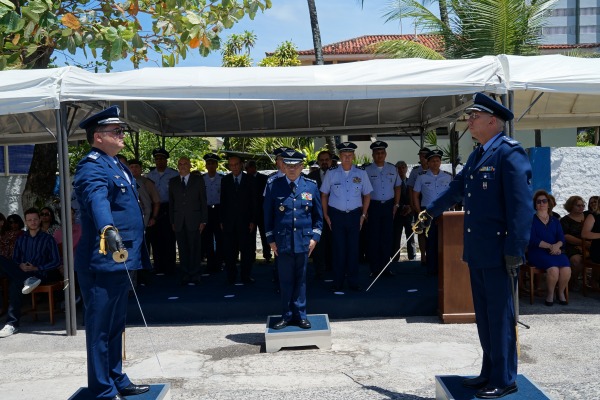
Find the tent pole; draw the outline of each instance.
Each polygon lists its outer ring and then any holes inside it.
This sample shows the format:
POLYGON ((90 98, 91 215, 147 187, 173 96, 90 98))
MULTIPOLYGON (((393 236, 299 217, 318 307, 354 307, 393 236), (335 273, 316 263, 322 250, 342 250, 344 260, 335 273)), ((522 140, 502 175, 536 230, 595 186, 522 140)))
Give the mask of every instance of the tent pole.
MULTIPOLYGON (((508 107, 514 114, 514 91, 510 90, 508 92, 508 107)), ((514 133, 515 135, 514 128, 514 119, 508 122, 508 135, 509 137, 514 138, 514 133)))
POLYGON ((67 336, 73 336, 77 334, 76 317, 75 290, 75 282, 73 264, 73 246, 71 204, 71 183, 69 171, 68 144, 68 138, 66 126, 66 108, 62 103, 60 109, 56 110, 57 138, 59 162, 60 186, 61 198, 62 228, 63 242, 62 246, 63 260, 64 276, 66 284, 65 293, 66 329, 67 336))

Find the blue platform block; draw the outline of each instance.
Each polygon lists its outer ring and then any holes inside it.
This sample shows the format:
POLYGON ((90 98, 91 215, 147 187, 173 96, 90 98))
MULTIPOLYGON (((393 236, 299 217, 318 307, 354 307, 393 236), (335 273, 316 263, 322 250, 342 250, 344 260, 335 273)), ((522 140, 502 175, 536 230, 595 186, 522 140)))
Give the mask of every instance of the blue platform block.
MULTIPOLYGON (((474 396, 478 389, 470 389, 462 386, 462 381, 467 378, 473 378, 471 376, 445 375, 441 376, 436 377, 436 400, 480 400, 474 396)), ((503 400, 546 400, 550 399, 547 395, 524 375, 518 375, 516 380, 518 392, 502 397, 503 400)))
POLYGON ((303 329, 293 325, 289 325, 281 330, 276 330, 272 328, 282 317, 278 315, 274 315, 268 316, 265 331, 265 344, 266 352, 269 353, 278 351, 282 348, 289 347, 316 346, 321 349, 331 349, 331 330, 327 314, 308 314, 307 318, 311 324, 311 329, 303 329))
MULTIPOLYGON (((169 391, 170 390, 170 386, 169 382, 164 384, 156 384, 150 385, 150 389, 148 392, 138 395, 125 397, 125 399, 138 400, 170 400, 171 398, 169 391)), ((67 400, 94 400, 95 398, 89 391, 87 387, 82 387, 74 394, 67 400)))

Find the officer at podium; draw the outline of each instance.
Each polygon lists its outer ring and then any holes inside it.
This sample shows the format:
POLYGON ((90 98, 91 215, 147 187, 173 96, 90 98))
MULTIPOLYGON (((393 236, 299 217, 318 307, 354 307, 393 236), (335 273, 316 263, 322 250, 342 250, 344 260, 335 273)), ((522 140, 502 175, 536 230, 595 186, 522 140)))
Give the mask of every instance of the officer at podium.
POLYGON ((74 179, 74 187, 80 207, 82 233, 75 258, 75 267, 85 307, 85 318, 88 382, 88 387, 95 399, 106 399, 119 400, 149 391, 149 385, 134 385, 122 370, 122 334, 125 328, 128 295, 130 287, 129 271, 152 267, 144 240, 144 221, 138 198, 135 179, 125 166, 115 157, 124 146, 124 123, 119 118, 119 107, 113 106, 79 123, 80 127, 86 130, 87 140, 92 146, 91 151, 78 164, 74 179), (115 253, 121 257, 114 257, 115 253))
POLYGON ((296 323, 301 329, 310 329, 311 325, 306 315, 306 273, 308 258, 314 249, 321 236, 323 220, 320 195, 316 182, 302 175, 304 155, 292 149, 287 149, 281 153, 283 159, 285 176, 277 178, 268 183, 265 189, 265 196, 263 204, 266 236, 273 254, 277 257, 277 265, 280 288, 282 312, 282 319, 273 326, 274 329, 283 329, 289 324, 296 323))
POLYGON ((439 215, 454 203, 464 201, 464 241, 463 260, 468 264, 478 333, 483 352, 482 368, 479 376, 462 381, 464 386, 478 390, 475 397, 490 399, 498 398, 517 391, 517 350, 513 292, 515 279, 529 241, 533 212, 531 205, 531 168, 527 155, 518 142, 503 133, 505 122, 513 120, 513 113, 502 105, 481 93, 474 95, 474 104, 465 110, 469 114, 468 126, 472 136, 481 144, 470 155, 463 169, 450 184, 449 188, 424 211, 418 216, 427 225, 431 218, 439 215))

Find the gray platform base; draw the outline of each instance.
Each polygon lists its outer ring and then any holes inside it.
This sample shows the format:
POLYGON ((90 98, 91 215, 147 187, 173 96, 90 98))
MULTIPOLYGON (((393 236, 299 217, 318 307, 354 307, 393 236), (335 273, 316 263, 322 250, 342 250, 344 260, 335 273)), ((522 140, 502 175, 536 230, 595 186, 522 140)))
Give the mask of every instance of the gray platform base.
MULTIPOLYGON (((150 385, 150 389, 148 392, 138 395, 125 397, 125 399, 138 400, 170 400, 171 398, 169 391, 170 391, 170 383, 165 383, 163 384, 154 384, 150 385)), ((89 391, 88 387, 82 387, 67 400, 93 400, 96 398, 89 391)))
MULTIPOLYGON (((436 388, 436 400, 480 400, 474 396, 478 390, 466 388, 462 386, 462 381, 467 378, 473 378, 471 376, 445 375, 441 376, 435 376, 436 388)), ((547 395, 524 375, 518 375, 516 380, 518 391, 509 395, 502 397, 503 400, 545 400, 550 399, 547 395)))
POLYGON ((311 324, 311 329, 302 329, 296 326, 290 325, 285 328, 280 330, 276 330, 272 328, 282 317, 278 315, 274 315, 268 316, 265 332, 266 353, 276 352, 285 347, 316 346, 321 349, 331 349, 331 330, 327 314, 311 314, 313 315, 306 315, 311 324))

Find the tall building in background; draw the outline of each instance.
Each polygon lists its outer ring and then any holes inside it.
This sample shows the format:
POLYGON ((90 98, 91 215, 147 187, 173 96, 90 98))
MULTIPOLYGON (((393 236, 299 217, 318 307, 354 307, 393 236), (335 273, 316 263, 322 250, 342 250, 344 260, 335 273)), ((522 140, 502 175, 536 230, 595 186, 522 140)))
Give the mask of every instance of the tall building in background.
POLYGON ((600 0, 558 0, 549 13, 547 23, 542 32, 542 44, 564 44, 568 45, 600 43, 600 0))

